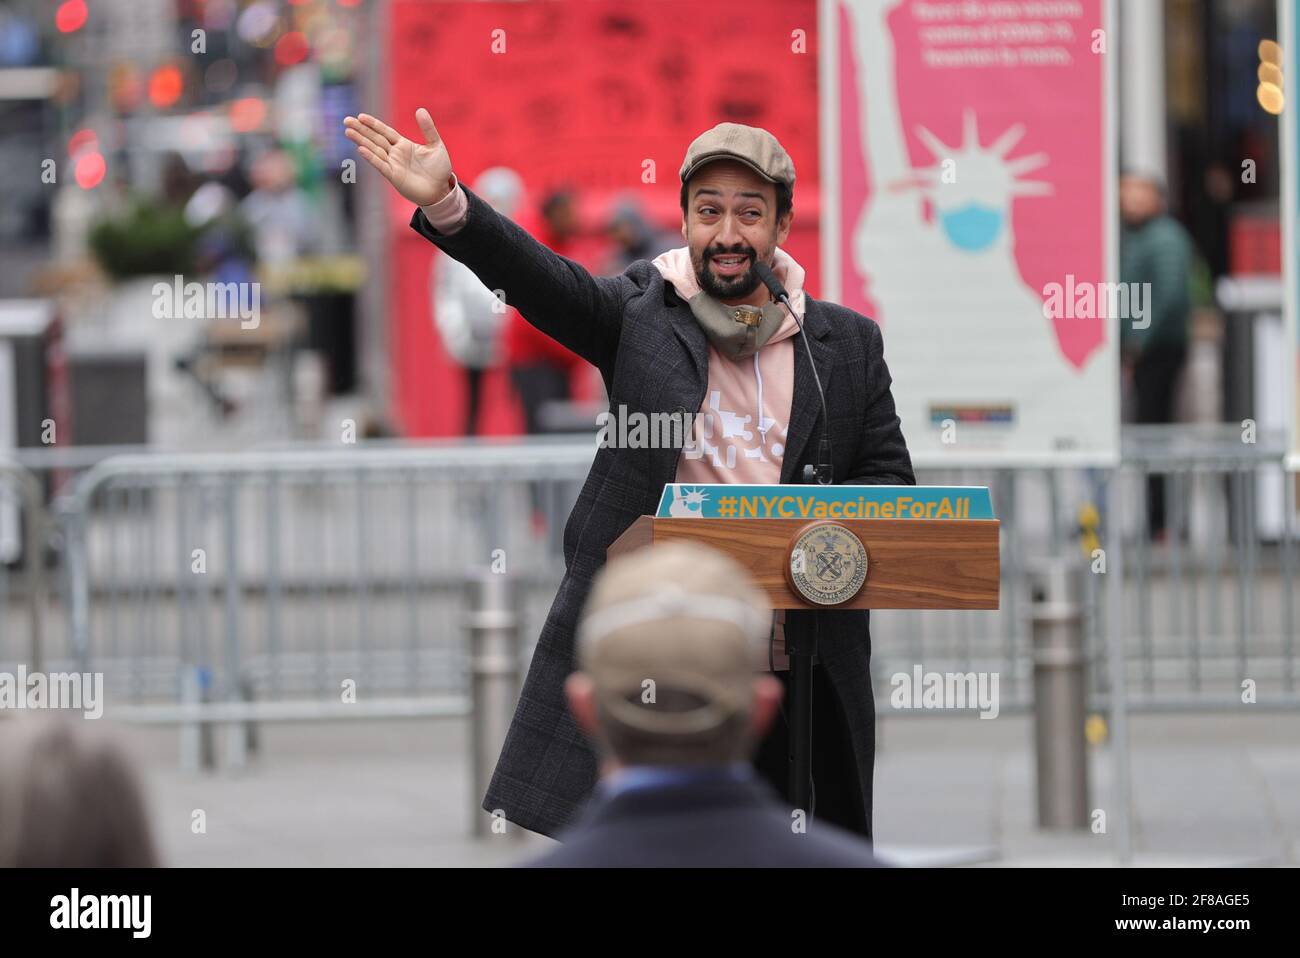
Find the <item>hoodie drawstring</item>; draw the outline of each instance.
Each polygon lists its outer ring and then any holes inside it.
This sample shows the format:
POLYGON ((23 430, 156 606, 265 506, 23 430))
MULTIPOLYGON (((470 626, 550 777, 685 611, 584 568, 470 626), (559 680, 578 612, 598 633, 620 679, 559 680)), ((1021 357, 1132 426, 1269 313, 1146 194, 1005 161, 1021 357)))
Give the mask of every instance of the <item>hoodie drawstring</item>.
POLYGON ((763 406, 763 385, 759 360, 759 351, 755 351, 753 356, 755 376, 757 385, 757 408, 756 425, 761 437, 761 445, 766 449, 766 432, 769 427, 764 425, 763 406))

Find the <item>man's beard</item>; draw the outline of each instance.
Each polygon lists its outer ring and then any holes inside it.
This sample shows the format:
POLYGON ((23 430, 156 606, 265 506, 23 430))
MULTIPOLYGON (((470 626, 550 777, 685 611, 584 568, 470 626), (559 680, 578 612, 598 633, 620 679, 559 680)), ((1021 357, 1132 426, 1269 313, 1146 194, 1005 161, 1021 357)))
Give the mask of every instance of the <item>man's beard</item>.
POLYGON ((718 300, 738 299, 747 297, 759 287, 760 280, 753 268, 757 252, 748 248, 725 249, 714 247, 704 250, 699 261, 692 252, 693 264, 698 282, 702 290, 718 300), (743 255, 747 257, 749 264, 745 271, 734 276, 724 277, 717 276, 710 268, 710 261, 718 256, 743 255))

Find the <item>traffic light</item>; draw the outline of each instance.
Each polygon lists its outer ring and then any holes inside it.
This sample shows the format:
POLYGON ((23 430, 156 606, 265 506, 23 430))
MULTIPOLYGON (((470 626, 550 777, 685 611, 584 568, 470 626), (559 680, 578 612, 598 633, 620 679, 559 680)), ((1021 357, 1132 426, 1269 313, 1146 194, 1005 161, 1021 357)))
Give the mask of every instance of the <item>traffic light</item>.
POLYGON ((1282 112, 1284 105, 1284 76, 1282 68, 1282 48, 1273 40, 1262 40, 1258 45, 1259 64, 1257 72, 1259 83, 1257 89, 1257 100, 1262 108, 1270 114, 1277 115, 1282 112))
POLYGON ((66 0, 57 7, 55 14, 55 25, 60 33, 73 33, 80 29, 85 24, 88 14, 88 10, 84 0, 66 0))

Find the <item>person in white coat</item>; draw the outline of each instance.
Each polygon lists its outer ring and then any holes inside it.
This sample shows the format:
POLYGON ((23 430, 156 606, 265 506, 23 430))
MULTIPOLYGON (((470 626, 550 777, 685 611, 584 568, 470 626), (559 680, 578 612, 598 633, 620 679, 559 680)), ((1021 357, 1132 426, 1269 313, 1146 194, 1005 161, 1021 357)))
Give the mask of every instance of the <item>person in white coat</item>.
MULTIPOLYGON (((466 372, 467 398, 463 432, 467 435, 476 435, 485 371, 499 362, 501 332, 508 310, 504 297, 486 288, 468 267, 439 251, 434 258, 432 269, 433 307, 434 321, 448 353, 466 372)), ((522 199, 524 187, 521 177, 513 170, 503 167, 493 167, 483 172, 474 182, 473 189, 504 216, 511 217, 522 199)))

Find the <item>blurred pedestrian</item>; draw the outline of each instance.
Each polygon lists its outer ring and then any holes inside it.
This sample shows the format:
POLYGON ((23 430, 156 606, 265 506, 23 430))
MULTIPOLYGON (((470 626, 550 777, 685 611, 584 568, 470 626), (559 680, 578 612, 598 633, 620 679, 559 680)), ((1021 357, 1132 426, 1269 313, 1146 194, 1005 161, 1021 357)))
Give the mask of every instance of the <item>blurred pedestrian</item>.
MULTIPOLYGON (((573 372, 582 362, 579 357, 515 313, 511 317, 506 334, 506 348, 512 382, 521 402, 527 435, 537 435, 548 431, 545 410, 548 404, 568 401, 571 397, 570 383, 573 372)), ((577 249, 578 235, 577 197, 570 189, 563 188, 546 195, 541 205, 542 224, 536 236, 537 240, 558 255, 572 258, 577 249)))
MULTIPOLYGON (((532 436, 559 431, 547 413, 572 400, 572 384, 575 372, 585 365, 581 358, 530 323, 516 311, 512 311, 505 332, 505 348, 511 381, 521 405, 526 434, 532 436)), ((547 195, 540 204, 541 222, 535 238, 555 254, 576 260, 584 259, 590 252, 580 241, 576 194, 568 188, 560 188, 547 195)), ((531 528, 535 537, 548 538, 552 551, 559 547, 563 524, 559 517, 548 515, 548 484, 530 481, 531 528)))
POLYGON ((199 233, 196 242, 196 266, 215 283, 251 283, 256 278, 252 268, 255 252, 250 228, 239 213, 237 199, 233 191, 217 177, 206 180, 194 193, 184 207, 185 221, 199 233))
POLYGON ((168 208, 183 209, 200 184, 200 179, 191 169, 181 154, 173 150, 163 154, 159 195, 160 203, 168 208))
POLYGON ((152 867, 159 864, 138 777, 124 753, 101 731, 61 717, 0 714, 0 868, 19 867, 88 868, 113 867, 152 867))
POLYGON ((264 265, 283 266, 314 249, 317 226, 306 193, 298 187, 292 158, 286 150, 272 149, 253 162, 251 176, 254 189, 241 203, 241 212, 253 230, 258 261, 264 265))
MULTIPOLYGON (((1165 182, 1156 174, 1129 171, 1120 178, 1120 204, 1123 223, 1120 245, 1120 279, 1130 291, 1129 303, 1135 302, 1131 291, 1140 287, 1150 292, 1142 297, 1148 311, 1144 317, 1122 317, 1120 331, 1121 353, 1126 381, 1131 381, 1136 401, 1136 421, 1142 425, 1174 422, 1174 396, 1187 357, 1191 309, 1191 287, 1194 252, 1192 241, 1183 226, 1167 212, 1165 182)), ((1165 536, 1164 476, 1151 475, 1148 479, 1148 529, 1153 539, 1160 540, 1165 536)))
MULTIPOLYGON (((499 362, 501 331, 507 317, 508 308, 503 299, 483 285, 467 266, 439 251, 433 259, 434 319, 447 352, 463 369, 466 379, 467 400, 463 429, 465 435, 476 435, 485 372, 499 362)), ((502 215, 512 219, 523 197, 524 183, 517 173, 505 167, 494 167, 485 171, 475 180, 473 189, 502 215)))
POLYGON ((819 822, 806 827, 749 762, 778 710, 782 686, 764 671, 771 617, 763 596, 746 570, 724 554, 693 543, 671 543, 611 560, 595 579, 578 636, 578 667, 565 683, 567 699, 578 726, 592 739, 600 761, 599 780, 587 807, 573 827, 557 836, 563 844, 530 864, 541 867, 720 867, 875 866, 869 843, 848 832, 819 822))
POLYGON ((648 220, 635 200, 629 198, 620 201, 615 207, 608 224, 608 233, 614 244, 614 249, 607 259, 604 274, 616 276, 637 260, 651 260, 677 245, 674 237, 659 230, 648 220))

